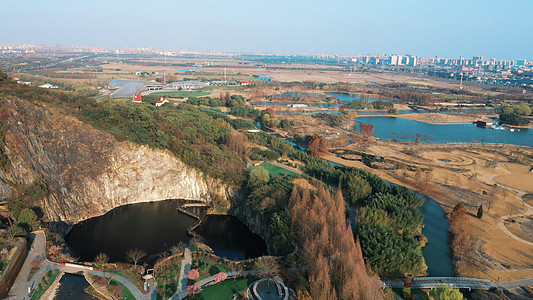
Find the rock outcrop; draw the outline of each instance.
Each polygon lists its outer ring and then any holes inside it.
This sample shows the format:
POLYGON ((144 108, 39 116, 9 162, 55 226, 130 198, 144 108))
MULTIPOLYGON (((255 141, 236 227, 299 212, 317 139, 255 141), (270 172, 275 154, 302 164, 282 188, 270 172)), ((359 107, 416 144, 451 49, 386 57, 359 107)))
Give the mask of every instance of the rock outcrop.
POLYGON ((13 183, 31 184, 37 179, 45 183, 49 190, 49 196, 39 201, 44 214, 44 222, 63 222, 70 225, 95 216, 101 215, 118 206, 135 203, 171 199, 185 199, 209 201, 215 196, 228 198, 228 188, 223 184, 185 165, 168 151, 158 150, 124 141, 118 141, 110 134, 96 129, 55 109, 37 106, 21 99, 10 99, 8 114, 4 121, 7 125, 4 149, 4 153, 8 156, 9 162, 4 171, 0 171, 0 198, 8 198, 13 191, 12 187, 13 183))

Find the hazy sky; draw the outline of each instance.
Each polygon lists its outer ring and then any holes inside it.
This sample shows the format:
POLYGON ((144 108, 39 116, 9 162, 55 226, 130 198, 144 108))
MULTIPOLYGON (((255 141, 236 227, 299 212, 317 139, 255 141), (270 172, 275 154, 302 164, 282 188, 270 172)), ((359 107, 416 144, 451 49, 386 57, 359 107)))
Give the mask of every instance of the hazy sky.
POLYGON ((23 1, 2 1, 0 15, 0 44, 83 45, 115 48, 128 47, 149 47, 166 49, 219 50, 234 52, 319 53, 349 55, 386 53, 411 54, 427 57, 451 57, 479 55, 503 59, 516 58, 533 59, 533 0, 370 0, 366 1, 358 0, 335 1, 299 0, 217 0, 184 1, 88 0, 79 1, 65 0, 27 0, 23 1))

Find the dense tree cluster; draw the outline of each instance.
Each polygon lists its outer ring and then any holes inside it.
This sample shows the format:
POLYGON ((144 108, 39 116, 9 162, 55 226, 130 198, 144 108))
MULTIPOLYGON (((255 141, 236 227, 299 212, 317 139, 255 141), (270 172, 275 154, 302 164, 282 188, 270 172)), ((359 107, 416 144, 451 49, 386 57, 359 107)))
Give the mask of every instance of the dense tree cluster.
POLYGON ((504 107, 503 110, 504 113, 513 113, 526 116, 531 114, 533 109, 533 104, 529 104, 524 102, 516 104, 504 107))
POLYGON ((224 102, 221 100, 217 98, 203 97, 195 98, 197 97, 189 97, 186 103, 199 106, 201 105, 204 106, 215 107, 219 107, 224 106, 224 102))
POLYGON ((254 109, 253 107, 247 106, 242 106, 240 107, 232 107, 231 106, 229 114, 241 117, 258 118, 261 114, 260 110, 254 109))
POLYGON ((389 101, 377 100, 372 102, 361 100, 355 100, 351 102, 350 102, 345 105, 346 108, 353 109, 378 109, 380 110, 393 108, 394 104, 393 103, 389 101))
POLYGON ((335 167, 323 160, 308 156, 302 158, 306 163, 304 172, 333 186, 341 185, 350 202, 361 206, 357 220, 358 232, 364 256, 374 271, 382 275, 400 275, 406 272, 419 273, 424 265, 421 251, 420 230, 424 216, 418 211, 423 202, 421 198, 406 188, 389 184, 377 176, 365 171, 353 168, 335 167))
POLYGON ((319 114, 313 114, 312 117, 323 120, 330 126, 333 127, 339 127, 344 121, 346 116, 339 114, 317 113, 319 114))
POLYGON ((280 158, 280 154, 278 152, 271 150, 267 149, 263 150, 257 147, 252 147, 249 156, 251 160, 261 161, 264 160, 270 161, 274 161, 280 158))
POLYGON ((313 155, 317 155, 322 153, 326 153, 329 151, 330 145, 330 141, 318 134, 314 134, 311 139, 309 143, 309 150, 313 155))
POLYGON ((508 112, 510 113, 501 113, 499 117, 501 122, 512 125, 521 126, 526 126, 530 123, 529 119, 526 118, 518 114, 513 112, 508 112))

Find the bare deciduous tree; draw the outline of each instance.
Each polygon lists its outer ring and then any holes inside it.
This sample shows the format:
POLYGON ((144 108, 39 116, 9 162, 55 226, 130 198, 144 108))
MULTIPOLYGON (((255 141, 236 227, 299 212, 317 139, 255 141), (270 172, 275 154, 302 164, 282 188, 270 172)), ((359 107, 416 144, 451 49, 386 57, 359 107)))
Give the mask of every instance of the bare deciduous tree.
POLYGON ((101 265, 105 264, 109 262, 109 257, 106 253, 100 252, 102 253, 97 254, 94 260, 95 260, 96 263, 101 265))
POLYGON ((139 260, 146 256, 146 252, 140 249, 136 249, 127 250, 126 255, 129 261, 133 262, 135 266, 136 266, 139 260))

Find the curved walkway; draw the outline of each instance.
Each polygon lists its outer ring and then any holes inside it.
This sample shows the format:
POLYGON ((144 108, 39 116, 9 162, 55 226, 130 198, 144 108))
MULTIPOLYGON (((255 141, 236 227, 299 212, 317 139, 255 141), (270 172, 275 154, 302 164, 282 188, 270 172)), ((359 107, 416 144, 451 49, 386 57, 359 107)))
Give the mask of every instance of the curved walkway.
POLYGON ((517 189, 504 185, 500 183, 496 183, 492 178, 496 176, 492 176, 487 179, 493 184, 497 184, 502 187, 510 191, 515 193, 515 198, 519 203, 521 202, 527 209, 525 212, 521 213, 502 216, 498 218, 497 223, 497 227, 510 237, 514 239, 530 246, 533 246, 533 242, 528 241, 521 238, 517 236, 511 232, 506 228, 504 223, 505 219, 521 217, 528 217, 533 215, 533 207, 526 203, 522 198, 526 193, 517 189))
POLYGON ((27 258, 16 279, 6 299, 29 299, 46 273, 51 270, 57 269, 65 273, 75 274, 81 271, 90 275, 105 276, 119 282, 128 288, 136 299, 156 299, 157 295, 155 281, 149 284, 151 290, 149 294, 143 294, 136 285, 126 278, 110 272, 91 270, 84 266, 67 266, 47 260, 45 255, 46 249, 46 239, 43 230, 32 232, 34 240, 30 251, 27 258), (31 269, 31 262, 36 259, 41 260, 38 272, 34 274, 30 281, 26 281, 31 269))

